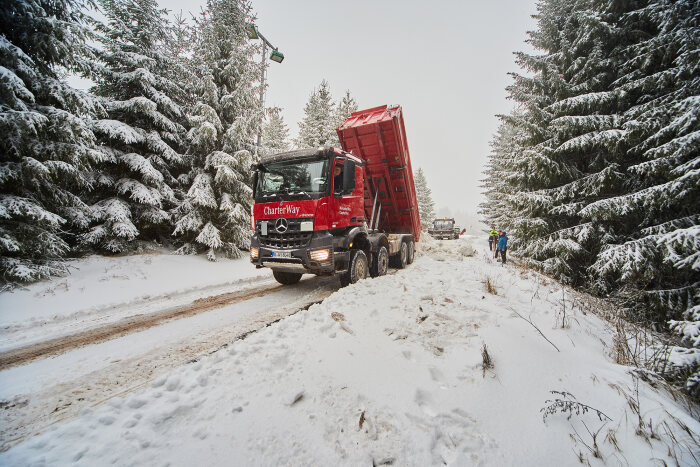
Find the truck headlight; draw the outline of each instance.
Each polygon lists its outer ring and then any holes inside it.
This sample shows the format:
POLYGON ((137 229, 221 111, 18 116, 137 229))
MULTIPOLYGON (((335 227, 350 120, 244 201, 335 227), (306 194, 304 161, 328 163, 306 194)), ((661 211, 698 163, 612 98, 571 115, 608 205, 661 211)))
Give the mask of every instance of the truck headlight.
POLYGON ((259 249, 254 247, 253 246, 250 250, 250 255, 251 259, 255 259, 258 258, 259 253, 259 249))
POLYGON ((310 252, 310 256, 311 260, 319 262, 324 262, 328 260, 330 256, 330 252, 329 249, 320 249, 318 250, 314 250, 310 252))

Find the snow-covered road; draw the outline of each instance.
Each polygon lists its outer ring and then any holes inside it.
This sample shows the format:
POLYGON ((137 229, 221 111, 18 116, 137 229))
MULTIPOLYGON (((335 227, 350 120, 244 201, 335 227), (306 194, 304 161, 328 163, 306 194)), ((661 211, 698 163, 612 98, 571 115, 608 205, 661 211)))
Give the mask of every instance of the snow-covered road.
MULTIPOLYGON (((614 328, 595 314, 603 304, 567 289, 532 271, 494 262, 482 249, 473 257, 467 241, 424 242, 420 246, 422 253, 408 269, 376 279, 362 281, 333 293, 318 279, 304 280, 292 295, 294 299, 319 293, 328 298, 237 340, 229 308, 213 310, 132 334, 128 343, 116 339, 0 373, 3 405, 14 404, 19 417, 32 403, 15 397, 24 393, 41 393, 43 384, 57 386, 66 379, 92 378, 91 370, 109 367, 116 370, 102 373, 102 399, 94 398, 87 408, 0 454, 0 464, 13 465, 363 465, 577 465, 579 461, 612 465, 697 464, 699 425, 682 399, 674 400, 660 381, 651 386, 631 368, 615 364, 611 357, 614 328), (179 363, 172 360, 158 376, 152 370, 160 361, 148 349, 169 347, 168 340, 192 334, 200 327, 202 345, 179 363), (122 365, 144 372, 140 384, 129 385, 130 375, 117 371, 122 365), (597 409, 572 415, 579 403, 597 409), (485 348, 494 366, 483 368, 485 348), (541 409, 552 407, 545 421, 541 409)), ((93 389, 86 388, 60 403, 73 404, 93 389)))
MULTIPOLYGON (((91 306, 86 311, 76 312, 66 308, 52 320, 29 319, 4 328, 3 348, 9 349, 0 353, 0 396, 4 410, 0 411, 0 449, 5 450, 28 435, 40 432, 56 422, 73 417, 83 408, 97 406, 112 397, 132 391, 173 368, 212 352, 245 335, 325 298, 340 286, 335 278, 304 278, 296 288, 283 287, 266 274, 262 275, 248 264, 243 264, 248 268, 239 270, 242 276, 231 283, 202 285, 186 291, 175 291, 172 284, 156 297, 133 297, 134 291, 120 304, 113 292, 101 300, 117 301, 106 306, 91 306)), ((73 285, 87 279, 78 275, 64 279, 66 293, 77 288, 73 285)), ((50 307, 53 296, 33 293, 38 306, 50 307)), ((5 299, 27 306, 26 297, 30 290, 5 299)), ((132 258, 111 269, 131 269, 132 258)), ((178 263, 191 263, 194 258, 176 258, 178 263)), ((156 268, 147 271, 151 277, 161 272, 156 268)), ((33 286, 42 290, 46 283, 33 286)), ((172 258, 157 258, 167 262, 172 258)))

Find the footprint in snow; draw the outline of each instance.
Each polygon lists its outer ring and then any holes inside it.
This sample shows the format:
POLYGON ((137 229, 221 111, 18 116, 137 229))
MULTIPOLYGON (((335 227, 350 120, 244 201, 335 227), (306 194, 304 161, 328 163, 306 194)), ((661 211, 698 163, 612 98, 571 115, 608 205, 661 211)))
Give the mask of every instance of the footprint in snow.
POLYGON ((425 414, 431 417, 435 416, 436 412, 428 405, 432 402, 432 397, 430 393, 420 389, 417 389, 414 398, 415 403, 420 407, 425 414))
POLYGON ((444 380, 444 376, 442 372, 438 369, 435 367, 429 367, 429 369, 430 375, 432 380, 436 382, 441 382, 444 380))
POLYGON ((434 463, 449 465, 471 465, 478 464, 482 459, 485 450, 491 448, 494 444, 489 437, 477 430, 475 420, 463 411, 457 408, 450 413, 438 414, 431 422, 433 429, 431 443, 431 450, 434 463))

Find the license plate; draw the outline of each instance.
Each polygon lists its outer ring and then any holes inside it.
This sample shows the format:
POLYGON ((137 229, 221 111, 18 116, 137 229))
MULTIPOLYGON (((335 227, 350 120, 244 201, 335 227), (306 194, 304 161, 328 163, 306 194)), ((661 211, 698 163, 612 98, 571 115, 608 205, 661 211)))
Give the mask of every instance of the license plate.
POLYGON ((291 258, 291 252, 289 251, 279 251, 275 250, 271 252, 271 256, 273 257, 284 258, 291 258))

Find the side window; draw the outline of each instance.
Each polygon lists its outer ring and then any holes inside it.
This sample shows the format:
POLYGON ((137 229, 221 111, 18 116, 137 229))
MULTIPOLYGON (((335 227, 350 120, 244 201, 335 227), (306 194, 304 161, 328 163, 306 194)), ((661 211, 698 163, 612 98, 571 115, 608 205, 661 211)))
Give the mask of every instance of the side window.
POLYGON ((343 188, 344 193, 349 194, 353 192, 356 186, 356 165, 354 161, 348 160, 345 163, 343 174, 343 188))

